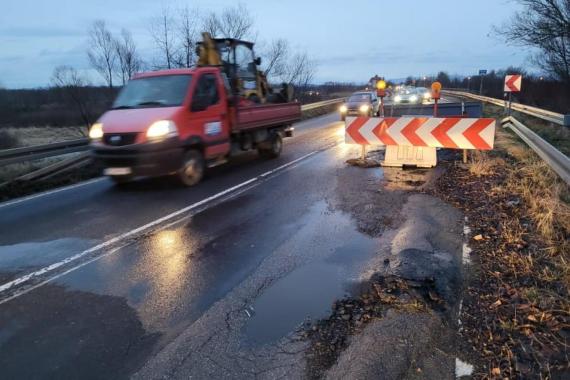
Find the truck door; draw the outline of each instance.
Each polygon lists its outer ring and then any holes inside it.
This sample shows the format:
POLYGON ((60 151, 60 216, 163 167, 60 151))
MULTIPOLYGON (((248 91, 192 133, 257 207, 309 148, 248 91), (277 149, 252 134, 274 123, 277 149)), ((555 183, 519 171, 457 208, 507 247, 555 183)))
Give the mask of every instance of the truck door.
POLYGON ((192 96, 191 109, 193 122, 199 125, 205 146, 205 154, 206 158, 212 158, 218 156, 227 154, 230 150, 230 134, 226 102, 222 101, 221 84, 215 74, 211 73, 207 73, 200 76, 192 96))

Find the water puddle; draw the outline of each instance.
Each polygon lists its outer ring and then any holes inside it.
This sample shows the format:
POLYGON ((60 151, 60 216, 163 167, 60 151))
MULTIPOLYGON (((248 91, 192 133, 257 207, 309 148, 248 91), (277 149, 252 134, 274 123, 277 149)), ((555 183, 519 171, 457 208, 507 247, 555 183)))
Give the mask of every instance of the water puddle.
MULTIPOLYGON (((251 316, 243 330, 245 336, 244 343, 251 346, 262 345, 275 342, 293 331, 308 318, 313 319, 323 318, 330 313, 331 306, 335 300, 347 296, 353 282, 357 279, 363 265, 376 254, 377 241, 354 230, 349 216, 339 212, 330 212, 319 224, 317 235, 324 234, 328 236, 327 248, 317 259, 295 269, 275 283, 256 299, 246 313, 251 316)), ((313 239, 316 237, 312 233, 304 238, 313 239)))

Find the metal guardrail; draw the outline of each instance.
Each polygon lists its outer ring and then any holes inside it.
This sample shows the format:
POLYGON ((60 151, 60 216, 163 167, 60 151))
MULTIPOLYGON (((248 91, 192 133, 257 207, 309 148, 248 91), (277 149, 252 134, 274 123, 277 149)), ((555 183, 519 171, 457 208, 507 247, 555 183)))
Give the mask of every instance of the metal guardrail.
POLYGON ((79 152, 87 150, 89 141, 87 138, 71 140, 49 144, 3 150, 0 150, 0 166, 51 157, 53 157, 65 154, 79 152))
MULTIPOLYGON (((4 150, 0 150, 0 166, 30 161, 45 158, 54 157, 66 154, 85 151, 88 149, 89 139, 83 138, 81 139, 71 140, 49 144, 17 148, 4 150)), ((342 102, 345 98, 340 98, 302 105, 300 110, 305 111, 342 102)))
MULTIPOLYGON (((562 114, 518 103, 512 103, 511 107, 513 110, 533 116, 561 125, 565 125, 565 116, 562 114)), ((451 90, 444 90, 441 92, 461 96, 489 103, 500 106, 505 106, 505 100, 494 98, 473 94, 468 92, 451 90)))
POLYGON ((515 118, 510 116, 502 120, 501 123, 504 127, 509 127, 539 156, 568 184, 570 184, 570 159, 566 155, 559 151, 553 146, 539 136, 515 118))
POLYGON ((342 98, 338 98, 336 99, 326 100, 324 101, 313 103, 302 105, 301 108, 302 111, 306 111, 318 108, 325 106, 336 104, 344 101, 346 99, 342 98))

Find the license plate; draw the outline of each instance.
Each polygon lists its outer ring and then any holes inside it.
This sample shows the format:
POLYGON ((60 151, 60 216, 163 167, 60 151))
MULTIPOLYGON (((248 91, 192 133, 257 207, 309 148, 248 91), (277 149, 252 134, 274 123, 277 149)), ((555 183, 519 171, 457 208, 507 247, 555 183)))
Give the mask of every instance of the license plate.
POLYGON ((106 175, 115 176, 124 175, 128 175, 132 173, 132 172, 131 168, 127 168, 107 168, 104 170, 104 174, 106 175))

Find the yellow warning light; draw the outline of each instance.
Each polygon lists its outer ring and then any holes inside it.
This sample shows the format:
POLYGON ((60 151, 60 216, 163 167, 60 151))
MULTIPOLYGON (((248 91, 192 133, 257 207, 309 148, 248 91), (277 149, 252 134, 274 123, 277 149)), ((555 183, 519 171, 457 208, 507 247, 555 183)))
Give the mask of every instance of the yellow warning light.
POLYGON ((386 89, 386 82, 383 80, 381 80, 377 82, 376 86, 378 90, 382 90, 386 89))
POLYGON ((431 87, 434 92, 440 92, 442 87, 441 83, 436 81, 432 83, 431 87))

